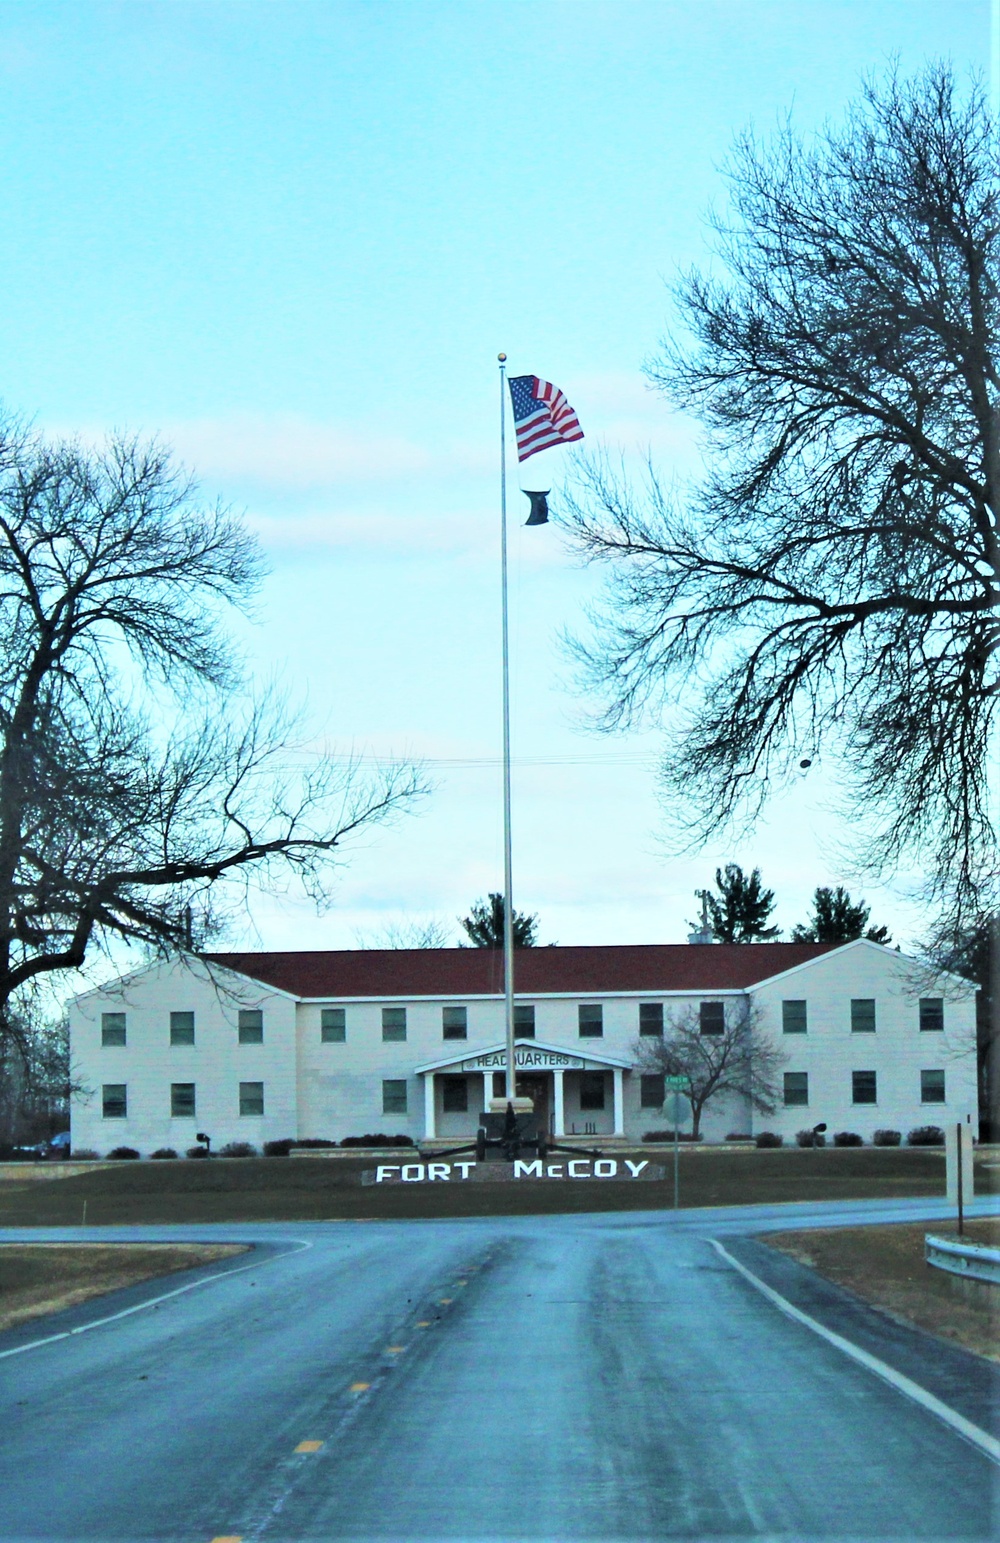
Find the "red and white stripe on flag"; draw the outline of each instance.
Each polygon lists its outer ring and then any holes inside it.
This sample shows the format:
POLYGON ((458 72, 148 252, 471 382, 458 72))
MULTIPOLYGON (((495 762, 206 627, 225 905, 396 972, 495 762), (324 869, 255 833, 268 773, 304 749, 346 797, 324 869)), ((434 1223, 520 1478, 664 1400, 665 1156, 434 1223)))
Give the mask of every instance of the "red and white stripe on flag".
POLYGON ((558 444, 582 440, 584 436, 576 415, 562 391, 550 383, 533 376, 531 391, 539 406, 515 423, 519 463, 544 449, 558 444))

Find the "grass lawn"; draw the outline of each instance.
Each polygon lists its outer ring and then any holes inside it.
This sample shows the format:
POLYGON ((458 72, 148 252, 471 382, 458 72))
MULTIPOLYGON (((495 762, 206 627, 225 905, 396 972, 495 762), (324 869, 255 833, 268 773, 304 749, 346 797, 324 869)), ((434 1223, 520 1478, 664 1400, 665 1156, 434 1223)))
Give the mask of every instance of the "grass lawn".
POLYGON ((154 1277, 170 1274, 248 1251, 240 1245, 0 1244, 0 1331, 39 1315, 69 1307, 96 1296, 154 1277))
MULTIPOLYGON (((288 1158, 150 1162, 126 1162, 42 1184, 10 1182, 0 1186, 0 1226, 78 1226, 86 1215, 87 1225, 371 1218, 381 1219, 520 1214, 668 1208, 673 1204, 672 1156, 647 1147, 629 1155, 646 1157, 665 1166, 665 1181, 525 1180, 497 1185, 463 1181, 361 1187, 361 1172, 376 1165, 372 1157, 324 1161, 288 1158)), ((938 1149, 680 1150, 682 1207, 864 1198, 903 1198, 944 1194, 944 1154, 938 1149)), ((979 1194, 999 1191, 1000 1167, 979 1160, 975 1185, 979 1194)))
MULTIPOLYGON (((927 1265, 924 1259, 924 1236, 928 1232, 947 1237, 955 1236, 954 1224, 899 1224, 823 1231, 807 1230, 768 1235, 764 1241, 895 1317, 1000 1362, 1000 1288, 997 1304, 968 1301, 945 1273, 927 1265)), ((966 1221, 966 1239, 1000 1247, 1000 1219, 966 1221)))

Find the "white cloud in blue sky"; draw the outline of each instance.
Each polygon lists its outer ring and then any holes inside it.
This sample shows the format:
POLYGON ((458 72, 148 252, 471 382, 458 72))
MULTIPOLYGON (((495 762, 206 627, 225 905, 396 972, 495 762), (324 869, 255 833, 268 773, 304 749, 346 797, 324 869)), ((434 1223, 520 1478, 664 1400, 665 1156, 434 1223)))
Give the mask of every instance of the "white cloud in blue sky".
MULTIPOLYGON (((336 909, 324 918, 262 898, 255 911, 258 935, 271 944, 343 945, 401 915, 455 917, 500 880, 496 351, 506 349, 514 372, 538 372, 564 388, 589 437, 638 461, 647 449, 668 478, 688 475, 696 464, 696 432, 645 386, 641 367, 673 324, 669 284, 677 270, 706 257, 705 208, 726 201, 719 170, 735 133, 751 121, 764 133, 790 108, 805 133, 843 108, 864 73, 949 55, 960 69, 988 70, 989 0, 682 0, 353 3, 94 3, 0 6, 0 112, 6 149, 4 218, 0 225, 0 382, 7 405, 61 431, 121 427, 160 434, 200 476, 207 493, 245 507, 272 563, 260 624, 244 633, 255 667, 305 695, 331 741, 375 753, 424 755, 438 784, 422 815, 368 841, 339 879, 336 909)), ((600 577, 575 566, 556 528, 514 532, 512 570, 517 903, 542 913, 542 935, 568 942, 680 940, 696 886, 727 856, 762 865, 786 926, 802 918, 814 885, 849 878, 843 829, 824 807, 822 767, 794 787, 750 839, 683 862, 664 856, 655 790, 656 730, 613 740, 590 735, 559 636, 579 629, 600 577)), ((526 465, 526 486, 553 486, 556 509, 568 457, 556 451, 526 465)), ((866 887, 880 917, 905 934, 917 917, 899 896, 866 887)))

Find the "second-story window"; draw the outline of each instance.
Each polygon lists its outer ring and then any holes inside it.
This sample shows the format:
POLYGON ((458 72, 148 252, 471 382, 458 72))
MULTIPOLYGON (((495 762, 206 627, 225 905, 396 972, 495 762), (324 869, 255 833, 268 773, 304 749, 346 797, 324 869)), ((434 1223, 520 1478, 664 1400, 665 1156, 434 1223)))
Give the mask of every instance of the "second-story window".
POLYGON ((535 1038, 535 1006, 530 1004, 515 1004, 514 1011, 514 1022, 515 1036, 521 1038, 535 1038))
POLYGON ((258 1044, 263 1042, 263 1015, 261 1009, 240 1010, 238 1014, 238 1040, 240 1044, 258 1044))
POLYGON ((381 1014, 382 1022, 382 1037, 384 1042, 401 1042, 407 1039, 406 1007, 384 1007, 381 1014))
POLYGON ((874 1033, 876 1029, 876 1006, 875 999, 851 999, 851 1033, 874 1033))
POLYGON ((803 999, 787 999, 782 1002, 782 1029, 785 1034, 799 1033, 803 1034, 807 1032, 807 1002, 803 999))
POLYGON ((187 1011, 170 1012, 169 1024, 170 1040, 170 1045, 192 1046, 195 1042, 195 1012, 187 1011))
POLYGON ((101 1038, 102 1046, 125 1046, 127 1038, 126 1031, 126 1014, 122 1012, 106 1012, 101 1014, 101 1038))
POLYGON ((340 1043, 346 1041, 346 1009, 339 1007, 321 1009, 321 1043, 340 1043))
POLYGON ((578 1011, 579 1037, 603 1037, 603 1006, 599 1004, 580 1004, 578 1011))
POLYGON ((663 1004, 659 1002, 641 1002, 639 1006, 639 1030, 641 1036, 662 1036, 664 1027, 664 1017, 663 1004))
POLYGON ((943 998, 926 998, 919 1000, 919 1027, 921 1032, 942 1032, 944 1028, 943 998))
POLYGON ((725 1004, 721 1001, 702 1001, 699 1006, 699 1023, 700 1033, 704 1035, 722 1035, 725 1029, 725 1004))
POLYGON ((467 1038, 467 1009, 463 1006, 445 1006, 442 1010, 442 1030, 443 1038, 447 1040, 463 1040, 467 1038))

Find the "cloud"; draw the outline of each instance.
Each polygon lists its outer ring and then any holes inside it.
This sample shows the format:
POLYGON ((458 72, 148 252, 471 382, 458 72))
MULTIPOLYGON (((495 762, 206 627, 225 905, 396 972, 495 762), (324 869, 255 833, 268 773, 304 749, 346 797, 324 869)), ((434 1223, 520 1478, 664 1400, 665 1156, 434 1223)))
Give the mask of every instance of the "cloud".
POLYGON ((331 424, 292 414, 243 414, 173 423, 162 435, 200 477, 277 494, 309 494, 358 483, 386 483, 428 472, 435 459, 427 449, 401 436, 377 432, 369 427, 331 424))

